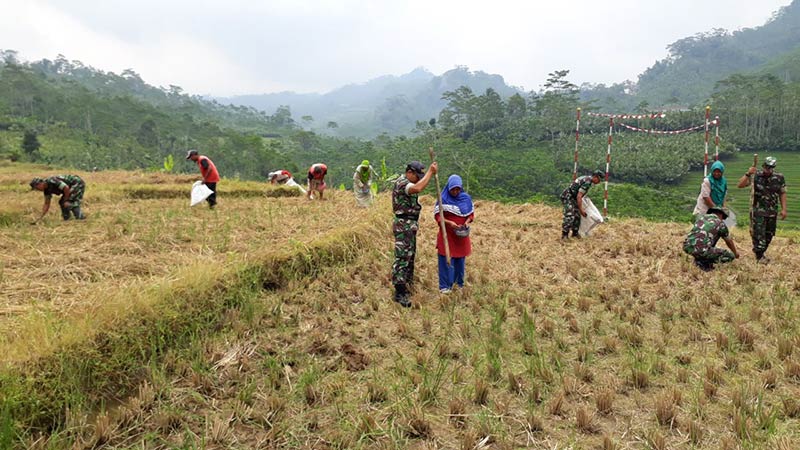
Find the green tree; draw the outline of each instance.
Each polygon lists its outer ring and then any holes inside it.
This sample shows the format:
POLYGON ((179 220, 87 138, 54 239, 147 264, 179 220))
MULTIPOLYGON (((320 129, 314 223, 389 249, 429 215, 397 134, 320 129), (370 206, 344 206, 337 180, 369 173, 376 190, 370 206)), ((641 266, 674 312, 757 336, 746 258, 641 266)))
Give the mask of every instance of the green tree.
POLYGON ((21 147, 27 156, 32 160, 36 160, 38 156, 38 151, 41 146, 36 132, 31 130, 26 130, 24 133, 22 142, 21 143, 21 147))

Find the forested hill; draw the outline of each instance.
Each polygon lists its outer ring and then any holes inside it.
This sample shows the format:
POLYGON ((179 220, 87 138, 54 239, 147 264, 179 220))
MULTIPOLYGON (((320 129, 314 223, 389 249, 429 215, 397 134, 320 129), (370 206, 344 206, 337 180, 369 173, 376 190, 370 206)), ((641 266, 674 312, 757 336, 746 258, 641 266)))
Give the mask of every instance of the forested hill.
POLYGON ((290 132, 296 128, 287 109, 278 110, 272 115, 247 107, 226 106, 182 93, 180 87, 158 88, 147 85, 133 70, 126 70, 120 75, 96 69, 60 56, 53 61, 19 62, 15 51, 0 51, 0 133, 0 156, 81 168, 161 168, 168 157, 180 154, 187 148, 218 149, 223 155, 217 162, 226 173, 252 177, 258 175, 277 159, 275 150, 265 145, 258 135, 272 135, 290 132))
POLYGON ((716 83, 735 73, 770 73, 785 82, 800 82, 800 59, 796 56, 800 46, 800 0, 796 0, 782 8, 763 26, 731 32, 719 29, 678 40, 668 46, 669 57, 657 62, 640 75, 636 89, 638 100, 647 102, 651 105, 687 105, 701 102, 710 97, 716 83))
POLYGON ((215 99, 221 103, 229 103, 254 107, 261 110, 272 111, 284 104, 290 106, 294 118, 306 128, 331 135, 361 137, 373 137, 385 132, 392 135, 409 134, 414 128, 417 121, 437 116, 447 103, 442 97, 445 92, 453 91, 461 86, 467 86, 474 92, 481 93, 490 88, 505 98, 519 92, 517 88, 507 85, 502 76, 478 71, 470 71, 467 67, 459 66, 438 76, 421 67, 401 76, 386 75, 360 84, 349 84, 325 94, 299 94, 291 92, 259 95, 249 95, 215 99))

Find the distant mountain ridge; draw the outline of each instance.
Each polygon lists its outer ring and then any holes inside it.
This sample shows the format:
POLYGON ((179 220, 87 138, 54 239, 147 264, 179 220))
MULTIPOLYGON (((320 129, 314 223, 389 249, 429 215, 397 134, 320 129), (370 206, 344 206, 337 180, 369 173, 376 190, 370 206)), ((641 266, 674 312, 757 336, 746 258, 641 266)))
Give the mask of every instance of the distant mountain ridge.
POLYGON ((290 92, 256 95, 245 95, 223 98, 214 98, 217 102, 248 106, 269 112, 287 104, 291 109, 293 118, 300 124, 313 130, 346 136, 373 137, 384 132, 394 135, 410 133, 418 120, 427 120, 438 115, 445 103, 441 98, 443 93, 454 90, 463 85, 470 87, 477 95, 489 88, 493 89, 504 98, 522 91, 507 84, 502 76, 481 71, 470 71, 467 67, 459 66, 438 76, 421 67, 399 76, 385 75, 360 84, 349 84, 324 94, 312 93, 305 94, 290 92), (311 116, 314 121, 304 121, 303 116, 311 116), (330 122, 335 122, 337 129, 329 128, 330 122))
POLYGON ((610 85, 582 85, 582 100, 596 100, 596 105, 605 110, 633 110, 638 105, 654 108, 698 105, 707 101, 714 91, 716 83, 734 74, 772 74, 786 82, 800 82, 800 0, 795 0, 790 4, 781 8, 763 25, 731 32, 719 28, 678 40, 668 46, 669 56, 660 60, 640 74, 636 83, 626 82, 610 85))

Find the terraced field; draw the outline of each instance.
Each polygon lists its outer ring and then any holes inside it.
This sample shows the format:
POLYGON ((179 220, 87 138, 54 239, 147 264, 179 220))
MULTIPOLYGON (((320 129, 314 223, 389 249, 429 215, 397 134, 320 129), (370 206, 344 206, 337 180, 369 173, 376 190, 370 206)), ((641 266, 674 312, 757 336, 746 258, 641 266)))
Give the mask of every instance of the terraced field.
MULTIPOLYGON (((505 205, 477 200, 472 255, 467 260, 467 287, 448 296, 437 293, 432 198, 426 195, 418 240, 418 286, 411 310, 392 303, 389 277, 392 258, 389 198, 383 194, 371 210, 356 209, 350 193, 337 192, 324 202, 262 196, 227 198, 222 191, 219 210, 189 209, 185 200, 171 198, 135 199, 116 193, 131 174, 119 173, 95 180, 87 194, 87 222, 62 224, 55 216, 38 228, 17 220, 3 228, 4 263, 3 291, 16 294, 3 300, 16 308, 5 314, 2 347, 0 445, 24 448, 471 448, 714 448, 765 448, 787 450, 800 447, 800 341, 798 236, 791 232, 778 237, 770 249, 771 265, 757 265, 744 244, 741 259, 711 273, 699 272, 679 249, 688 225, 621 219, 599 227, 589 239, 560 243, 560 210, 539 204, 505 205), (42 249, 79 263, 70 271, 36 269, 50 263, 42 249), (80 255, 96 250, 97 260, 80 255)), ((19 217, 29 217, 42 199, 7 180, 29 177, 4 174, 0 185, 27 205, 19 217)), ((164 183, 136 181, 154 191, 156 184, 183 188, 190 180, 168 178, 164 183)), ((747 241, 746 228, 733 231, 736 241, 747 241)), ((232 184, 262 192, 266 186, 232 184)))

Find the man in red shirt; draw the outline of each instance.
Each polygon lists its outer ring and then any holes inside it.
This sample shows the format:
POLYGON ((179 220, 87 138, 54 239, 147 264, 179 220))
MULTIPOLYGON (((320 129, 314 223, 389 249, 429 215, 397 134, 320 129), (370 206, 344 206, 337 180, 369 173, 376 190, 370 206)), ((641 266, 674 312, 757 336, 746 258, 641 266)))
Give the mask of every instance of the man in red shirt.
POLYGON ((186 159, 196 162, 203 178, 203 183, 213 192, 207 199, 210 208, 214 209, 217 202, 216 199, 216 186, 220 178, 219 174, 213 162, 207 157, 199 154, 197 150, 192 149, 187 152, 186 159))

